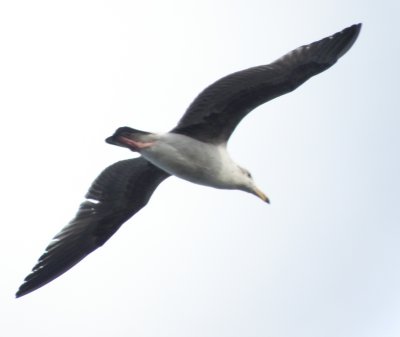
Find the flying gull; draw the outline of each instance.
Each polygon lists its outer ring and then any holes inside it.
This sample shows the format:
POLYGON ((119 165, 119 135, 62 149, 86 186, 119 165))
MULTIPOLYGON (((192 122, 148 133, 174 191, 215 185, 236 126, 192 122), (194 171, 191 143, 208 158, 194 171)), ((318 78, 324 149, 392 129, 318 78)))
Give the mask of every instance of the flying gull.
POLYGON ((263 103, 294 90, 308 79, 332 66, 343 55, 347 52, 356 40, 361 28, 361 24, 356 24, 322 40, 297 48, 272 63, 243 70, 229 75, 217 81, 208 87, 194 100, 176 126, 169 132, 160 134, 136 130, 128 127, 119 128, 114 135, 105 140, 110 144, 125 147, 142 155, 137 158, 120 161, 106 168, 96 179, 91 186, 74 219, 54 237, 15 295, 19 297, 36 290, 61 275, 103 244, 118 230, 121 225, 146 205, 157 186, 171 175, 199 184, 222 189, 236 189, 251 193, 269 203, 268 197, 255 185, 250 172, 236 164, 230 157, 227 151, 227 142, 239 122, 251 111, 263 103))

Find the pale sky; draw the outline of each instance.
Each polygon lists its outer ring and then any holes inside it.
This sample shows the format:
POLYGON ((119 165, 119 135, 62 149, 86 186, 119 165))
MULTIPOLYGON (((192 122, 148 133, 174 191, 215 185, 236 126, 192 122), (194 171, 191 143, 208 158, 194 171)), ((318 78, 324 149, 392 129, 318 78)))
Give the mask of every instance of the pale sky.
POLYGON ((400 234, 399 179, 400 116, 398 80, 400 59, 398 1, 335 0, 275 1, 87 1, 15 1, 0 3, 0 135, 2 156, 1 195, 2 214, 0 244, 0 336, 70 337, 74 336, 217 337, 400 337, 400 234), (161 184, 146 208, 129 221, 103 246, 65 274, 44 287, 18 300, 13 295, 54 235, 72 218, 92 181, 110 163, 133 156, 128 150, 108 145, 103 140, 123 125, 150 131, 166 131, 172 128, 196 95, 215 80, 234 71, 271 62, 296 47, 321 39, 359 21, 364 24, 357 43, 336 65, 294 91, 254 110, 239 126, 228 145, 233 159, 251 171, 257 183, 271 199, 271 206, 244 192, 210 189, 172 178, 161 184))

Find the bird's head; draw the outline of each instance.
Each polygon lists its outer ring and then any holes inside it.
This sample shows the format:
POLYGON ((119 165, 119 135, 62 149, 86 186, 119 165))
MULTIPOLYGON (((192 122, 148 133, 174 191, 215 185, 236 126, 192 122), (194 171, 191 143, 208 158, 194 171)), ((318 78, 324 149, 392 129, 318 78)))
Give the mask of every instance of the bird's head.
POLYGON ((268 197, 257 187, 254 181, 250 172, 246 169, 242 167, 238 166, 239 169, 241 173, 241 183, 239 189, 250 193, 255 195, 265 202, 270 203, 270 201, 268 197))

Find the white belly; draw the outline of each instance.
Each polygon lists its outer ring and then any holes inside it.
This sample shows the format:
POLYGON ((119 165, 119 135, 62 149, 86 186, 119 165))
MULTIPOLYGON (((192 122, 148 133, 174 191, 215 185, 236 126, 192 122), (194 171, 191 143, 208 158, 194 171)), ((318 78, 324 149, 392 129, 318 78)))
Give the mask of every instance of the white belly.
POLYGON ((229 156, 224 145, 216 146, 198 141, 192 138, 183 135, 168 133, 169 134, 158 135, 154 144, 150 147, 141 150, 142 156, 155 165, 171 174, 194 183, 214 187, 227 189, 234 188, 237 186, 225 178, 232 176, 237 169, 236 165, 229 156))

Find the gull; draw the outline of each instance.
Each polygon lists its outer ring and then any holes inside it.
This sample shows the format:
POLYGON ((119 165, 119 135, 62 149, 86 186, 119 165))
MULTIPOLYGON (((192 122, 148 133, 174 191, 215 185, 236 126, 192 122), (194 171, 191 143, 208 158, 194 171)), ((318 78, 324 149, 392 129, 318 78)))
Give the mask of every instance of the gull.
POLYGON ((120 226, 145 206, 160 183, 172 175, 194 183, 221 189, 241 190, 255 195, 264 201, 269 202, 268 198, 256 185, 249 171, 233 162, 227 150, 227 143, 235 128, 248 113, 260 105, 281 95, 291 92, 313 76, 329 68, 350 49, 357 38, 362 24, 356 24, 321 40, 295 49, 270 64, 254 67, 236 72, 220 79, 202 91, 191 104, 176 126, 168 133, 154 133, 142 131, 127 127, 121 127, 110 137, 105 140, 110 144, 125 147, 141 155, 136 158, 119 161, 108 167, 94 180, 74 219, 56 235, 16 293, 16 297, 20 297, 41 287, 61 275, 103 244, 118 230, 120 226))

